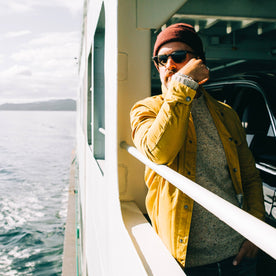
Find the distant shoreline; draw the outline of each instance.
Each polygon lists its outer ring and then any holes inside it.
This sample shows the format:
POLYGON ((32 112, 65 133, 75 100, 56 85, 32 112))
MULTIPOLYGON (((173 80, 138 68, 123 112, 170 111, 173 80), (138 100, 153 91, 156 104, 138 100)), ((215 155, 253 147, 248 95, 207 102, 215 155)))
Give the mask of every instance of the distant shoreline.
POLYGON ((0 105, 0 111, 76 111, 76 101, 72 99, 60 99, 56 100, 52 100, 35 102, 25 103, 7 103, 0 105))

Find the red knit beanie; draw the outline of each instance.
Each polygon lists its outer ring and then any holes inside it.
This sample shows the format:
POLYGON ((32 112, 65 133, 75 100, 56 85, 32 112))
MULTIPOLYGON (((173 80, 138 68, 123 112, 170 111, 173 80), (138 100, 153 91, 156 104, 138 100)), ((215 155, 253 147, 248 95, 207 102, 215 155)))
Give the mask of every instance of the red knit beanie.
POLYGON ((178 23, 169 26, 161 32, 158 35, 155 43, 153 52, 153 56, 156 56, 161 47, 165 44, 169 42, 174 42, 176 41, 183 42, 190 46, 203 61, 205 64, 205 55, 203 49, 203 45, 201 40, 192 26, 188 24, 184 23, 178 23))

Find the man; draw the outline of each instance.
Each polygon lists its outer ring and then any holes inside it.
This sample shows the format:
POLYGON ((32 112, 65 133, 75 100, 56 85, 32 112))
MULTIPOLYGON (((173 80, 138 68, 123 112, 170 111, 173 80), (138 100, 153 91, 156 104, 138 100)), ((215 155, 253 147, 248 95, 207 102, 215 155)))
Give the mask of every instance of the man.
MULTIPOLYGON (((239 206, 258 218, 263 219, 264 215, 262 184, 251 153, 248 148, 243 130, 237 114, 228 106, 215 100, 206 92, 202 86, 209 78, 209 71, 205 64, 205 57, 201 40, 191 25, 180 23, 169 26, 158 35, 154 48, 153 59, 162 83, 162 95, 147 98, 135 104, 131 111, 131 123, 133 140, 137 148, 156 164, 165 164, 235 205, 239 206)), ((149 168, 146 168, 145 179, 148 189, 146 204, 147 210, 154 228, 172 254, 189 275, 254 275, 256 263, 254 259, 258 250, 256 246, 241 236, 149 168)))

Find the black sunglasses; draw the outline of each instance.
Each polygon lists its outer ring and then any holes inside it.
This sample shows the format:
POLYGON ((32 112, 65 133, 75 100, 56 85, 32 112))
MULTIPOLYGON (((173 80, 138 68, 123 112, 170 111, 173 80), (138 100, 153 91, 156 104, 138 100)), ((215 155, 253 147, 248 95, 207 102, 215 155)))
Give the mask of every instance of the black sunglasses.
POLYGON ((165 66, 169 57, 171 57, 174 62, 176 63, 180 63, 184 61, 186 59, 187 53, 190 53, 196 55, 196 53, 194 52, 189 51, 185 50, 181 51, 176 51, 168 55, 159 55, 152 57, 152 59, 157 65, 158 66, 165 66))

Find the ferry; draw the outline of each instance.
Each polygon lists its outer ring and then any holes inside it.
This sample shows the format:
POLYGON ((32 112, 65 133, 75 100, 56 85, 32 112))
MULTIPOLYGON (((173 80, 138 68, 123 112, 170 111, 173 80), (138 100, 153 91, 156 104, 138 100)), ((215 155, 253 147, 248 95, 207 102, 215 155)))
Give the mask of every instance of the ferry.
MULTIPOLYGON (((160 83, 158 73, 151 61, 153 45, 157 35, 163 28, 177 22, 183 22, 191 24, 202 38, 205 49, 208 67, 217 71, 232 68, 246 60, 257 60, 270 63, 276 60, 275 24, 276 20, 276 2, 272 0, 260 1, 243 0, 241 1, 191 0, 85 0, 83 8, 83 21, 79 60, 79 82, 77 106, 77 127, 76 148, 72 163, 68 208, 68 217, 65 232, 63 267, 62 275, 113 275, 118 276, 167 275, 186 275, 162 242, 151 226, 145 206, 145 200, 147 189, 144 180, 144 171, 145 165, 149 166, 226 223, 256 244, 269 257, 269 263, 275 265, 276 253, 276 228, 256 219, 207 191, 201 190, 199 185, 175 173, 165 166, 153 164, 137 151, 132 144, 129 114, 131 108, 135 102, 146 97, 160 93, 160 83), (189 189, 183 189, 183 183, 189 183, 189 189), (214 203, 221 208, 212 208, 214 203), (231 216, 235 211, 235 218, 231 216)), ((274 195, 270 204, 271 211, 276 205, 274 190, 274 195)))

